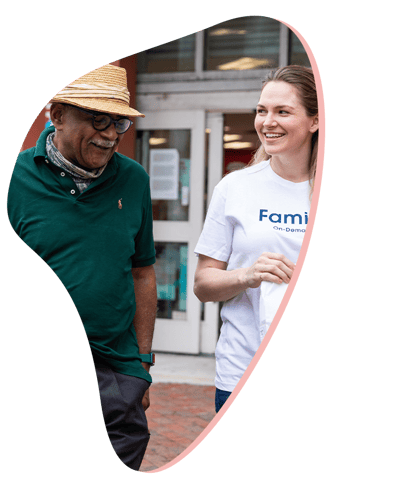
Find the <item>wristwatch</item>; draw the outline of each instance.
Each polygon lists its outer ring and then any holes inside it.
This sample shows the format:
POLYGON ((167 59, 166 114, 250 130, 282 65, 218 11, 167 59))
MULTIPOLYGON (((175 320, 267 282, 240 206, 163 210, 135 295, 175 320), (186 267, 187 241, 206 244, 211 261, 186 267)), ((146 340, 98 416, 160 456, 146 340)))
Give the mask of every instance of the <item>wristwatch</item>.
POLYGON ((140 354, 141 361, 150 365, 150 366, 154 366, 155 364, 155 354, 151 352, 152 353, 146 354, 140 354))

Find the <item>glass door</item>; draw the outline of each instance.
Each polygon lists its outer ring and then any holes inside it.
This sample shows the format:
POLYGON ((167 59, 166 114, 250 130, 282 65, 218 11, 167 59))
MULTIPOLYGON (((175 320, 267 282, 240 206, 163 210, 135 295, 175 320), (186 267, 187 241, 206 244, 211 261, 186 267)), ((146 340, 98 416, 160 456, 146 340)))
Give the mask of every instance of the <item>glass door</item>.
POLYGON ((157 279, 158 301, 158 311, 153 344, 153 350, 167 352, 196 354, 200 352, 200 303, 193 293, 193 282, 197 261, 194 249, 201 232, 203 223, 205 136, 205 111, 155 111, 147 113, 147 117, 138 119, 136 141, 136 160, 149 172, 152 199, 154 226, 154 235, 157 259, 155 266, 157 279))

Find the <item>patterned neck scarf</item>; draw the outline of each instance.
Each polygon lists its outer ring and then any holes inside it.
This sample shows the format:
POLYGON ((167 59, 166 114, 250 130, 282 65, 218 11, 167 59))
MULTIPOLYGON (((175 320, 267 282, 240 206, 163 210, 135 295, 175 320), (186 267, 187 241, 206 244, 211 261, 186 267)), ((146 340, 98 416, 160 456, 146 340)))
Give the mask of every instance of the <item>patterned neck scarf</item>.
POLYGON ((46 140, 46 151, 51 162, 69 173, 81 194, 91 184, 93 180, 99 177, 103 172, 106 166, 106 165, 97 169, 93 169, 88 171, 74 165, 63 157, 63 156, 53 143, 53 139, 55 132, 49 134, 46 140))

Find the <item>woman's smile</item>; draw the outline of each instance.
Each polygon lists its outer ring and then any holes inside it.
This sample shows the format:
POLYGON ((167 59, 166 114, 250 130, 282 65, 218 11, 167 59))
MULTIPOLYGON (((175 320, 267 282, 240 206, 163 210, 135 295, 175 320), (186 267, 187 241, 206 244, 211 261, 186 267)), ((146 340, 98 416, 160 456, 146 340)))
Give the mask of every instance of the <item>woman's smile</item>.
POLYGON ((263 134, 267 141, 268 140, 272 140, 281 138, 286 134, 280 133, 263 133, 263 134))
POLYGON ((300 98, 297 90, 291 84, 281 81, 277 82, 270 82, 263 88, 257 108, 257 114, 255 120, 255 128, 267 154, 273 157, 290 158, 296 163, 295 156, 301 153, 306 157, 310 151, 312 134, 315 130, 314 123, 314 118, 307 116, 306 112, 300 98))

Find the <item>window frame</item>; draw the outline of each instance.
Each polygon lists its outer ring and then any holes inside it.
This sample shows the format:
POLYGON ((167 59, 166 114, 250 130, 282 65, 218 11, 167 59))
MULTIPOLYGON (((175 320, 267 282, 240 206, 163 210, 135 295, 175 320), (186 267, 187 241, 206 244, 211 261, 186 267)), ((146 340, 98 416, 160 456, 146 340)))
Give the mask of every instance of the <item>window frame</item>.
MULTIPOLYGON (((181 91, 185 88, 185 84, 191 87, 191 82, 195 82, 194 90, 199 90, 203 85, 195 83, 204 83, 204 87, 205 91, 216 90, 221 90, 221 86, 218 82, 226 82, 224 90, 232 89, 237 90, 241 88, 240 84, 242 81, 244 89, 246 80, 255 80, 263 77, 272 69, 263 69, 232 71, 233 70, 225 71, 204 71, 204 31, 195 32, 195 70, 188 72, 148 73, 137 72, 137 78, 138 92, 147 93, 153 93, 157 91, 157 84, 161 84, 162 91, 174 92, 181 91), (166 86, 166 90, 162 88, 164 83, 166 86)), ((290 53, 290 29, 282 23, 280 23, 279 66, 284 66, 288 64, 290 53)))

